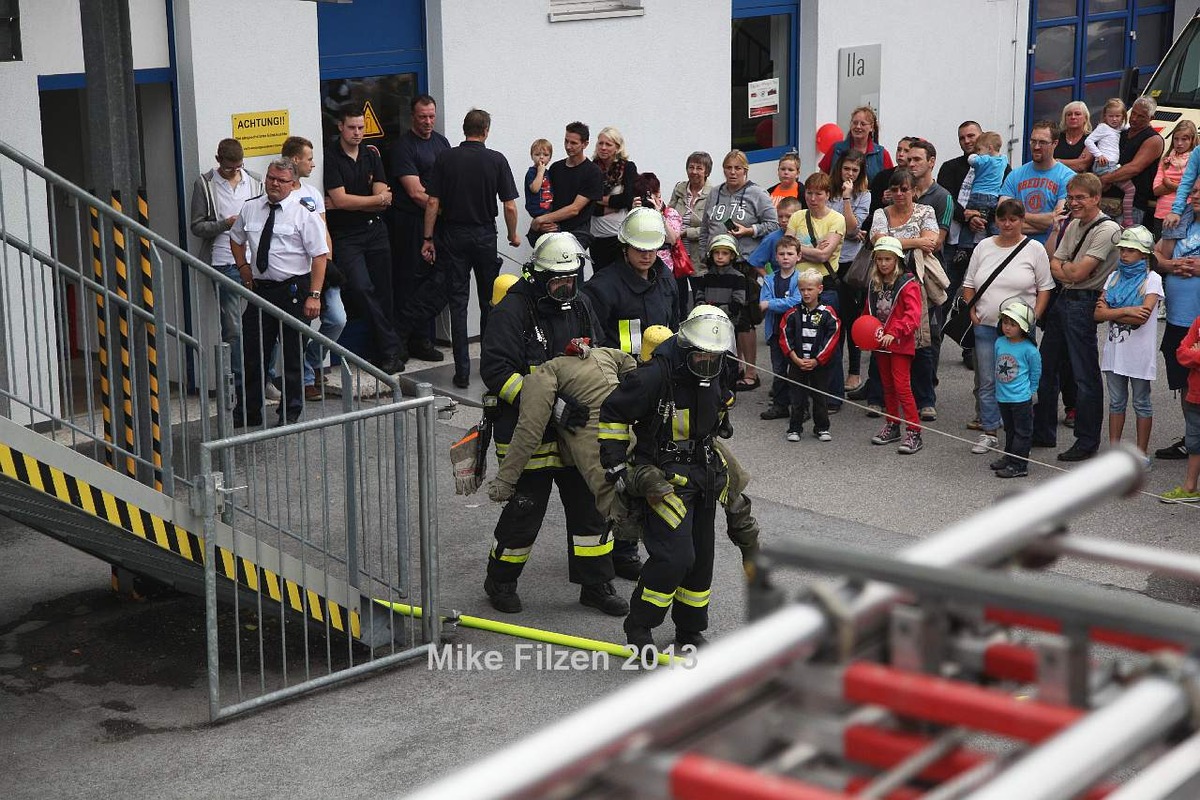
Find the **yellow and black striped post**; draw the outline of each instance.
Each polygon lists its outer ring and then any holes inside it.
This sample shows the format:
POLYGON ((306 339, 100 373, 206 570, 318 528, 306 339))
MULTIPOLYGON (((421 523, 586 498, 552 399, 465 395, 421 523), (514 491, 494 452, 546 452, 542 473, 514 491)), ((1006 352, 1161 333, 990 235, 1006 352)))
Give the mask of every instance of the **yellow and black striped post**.
MULTIPOLYGON (((154 467, 154 488, 160 492, 163 488, 163 458, 158 369, 158 354, 156 342, 156 326, 152 323, 147 323, 146 328, 149 403, 152 443, 152 456, 154 467)), ((139 252, 142 280, 141 292, 143 308, 153 316, 155 307, 149 240, 139 236, 139 252)), ((148 205, 145 188, 138 188, 138 223, 149 228, 148 205)))
MULTIPOLYGON (((120 314, 118 319, 121 402, 124 414, 124 434, 125 446, 128 453, 137 453, 134 428, 132 364, 130 344, 130 315, 120 314)), ((116 282, 115 291, 121 299, 129 301, 129 280, 125 242, 125 232, 115 219, 112 228, 116 282)), ((133 477, 137 476, 136 460, 131 456, 127 456, 125 460, 126 473, 133 477)), ((112 191, 111 205, 115 211, 122 212, 123 208, 119 191, 112 191)))
MULTIPOLYGON (((105 295, 100 292, 96 292, 97 330, 99 345, 98 351, 101 405, 104 439, 109 445, 113 445, 113 408, 111 390, 111 379, 107 345, 107 328, 105 295)), ((93 266, 93 273, 96 280, 101 286, 106 286, 103 262, 103 243, 98 209, 91 207, 90 214, 93 266)), ((111 446, 104 449, 105 463, 110 467, 115 467, 113 450, 111 446)))

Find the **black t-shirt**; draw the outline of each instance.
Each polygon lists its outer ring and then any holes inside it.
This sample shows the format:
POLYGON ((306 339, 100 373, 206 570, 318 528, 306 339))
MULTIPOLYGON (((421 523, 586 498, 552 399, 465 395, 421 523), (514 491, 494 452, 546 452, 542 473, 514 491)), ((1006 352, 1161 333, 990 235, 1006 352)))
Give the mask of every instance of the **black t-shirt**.
MULTIPOLYGON (((1143 170, 1131 179, 1135 188, 1134 206, 1146 210, 1152 209, 1157 202, 1153 194, 1153 183, 1160 159, 1156 158, 1143 170)), ((1140 132, 1131 136, 1127 130, 1120 132, 1119 149, 1120 164, 1124 165, 1133 161, 1143 143, 1152 137, 1159 135, 1150 127, 1146 127, 1140 132)), ((1121 189, 1115 186, 1110 186, 1104 196, 1122 197, 1121 189)))
POLYGON ((392 180, 393 200, 393 207, 397 212, 423 215, 424 210, 415 203, 401 185, 400 178, 407 176, 417 176, 423 186, 427 186, 427 178, 438 155, 452 147, 446 137, 434 130, 428 139, 422 139, 410 130, 400 136, 391 148, 389 173, 392 180))
POLYGON ((1068 142, 1065 135, 1060 135, 1053 154, 1054 158, 1059 161, 1066 160, 1073 160, 1082 157, 1085 147, 1086 136, 1083 136, 1073 145, 1068 142))
MULTIPOLYGON (((547 171, 554 196, 551 210, 556 211, 569 205, 580 195, 592 201, 599 200, 603 195, 603 175, 600 169, 594 162, 586 159, 575 167, 567 166, 565 159, 552 163, 547 171)), ((557 222, 560 231, 586 230, 589 226, 592 215, 592 206, 588 203, 580 213, 573 217, 557 222)))
POLYGON ((497 212, 496 198, 502 201, 516 200, 518 193, 509 164, 503 154, 487 148, 482 142, 465 141, 458 146, 444 152, 438 156, 425 182, 426 191, 429 196, 438 198, 440 205, 439 222, 452 225, 494 225, 497 212))
MULTIPOLYGON (((376 182, 388 182, 378 148, 372 145, 360 144, 356 160, 351 158, 344 152, 339 139, 325 149, 324 184, 327 193, 333 189, 342 188, 350 195, 367 196, 372 195, 372 184, 376 182)), ((367 227, 370 221, 379 215, 378 210, 339 210, 330 208, 327 212, 327 225, 331 234, 356 231, 367 227)))

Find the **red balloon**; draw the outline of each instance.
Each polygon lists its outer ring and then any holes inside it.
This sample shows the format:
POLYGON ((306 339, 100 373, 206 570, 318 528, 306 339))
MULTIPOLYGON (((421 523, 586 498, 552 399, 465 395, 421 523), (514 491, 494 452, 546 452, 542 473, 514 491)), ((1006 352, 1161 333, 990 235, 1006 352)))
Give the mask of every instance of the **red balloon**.
POLYGON ((837 124, 831 122, 821 125, 817 130, 815 140, 817 152, 824 154, 831 152, 833 148, 838 142, 843 140, 844 136, 843 132, 837 124))
POLYGON ((854 343, 862 350, 872 351, 879 348, 878 334, 882 331, 883 325, 876 317, 869 315, 863 315, 856 319, 852 327, 851 336, 854 343))

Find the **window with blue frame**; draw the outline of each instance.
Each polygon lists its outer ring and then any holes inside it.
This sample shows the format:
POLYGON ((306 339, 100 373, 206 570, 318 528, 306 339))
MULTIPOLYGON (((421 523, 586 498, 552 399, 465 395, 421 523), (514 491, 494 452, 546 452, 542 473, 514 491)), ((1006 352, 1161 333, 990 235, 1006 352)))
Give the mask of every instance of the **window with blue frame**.
POLYGON ((773 160, 796 146, 796 55, 798 36, 798 0, 782 2, 733 0, 731 75, 731 147, 745 151, 752 162, 773 160))
POLYGON ((1105 100, 1120 95, 1122 78, 1126 69, 1134 68, 1132 92, 1140 92, 1171 44, 1173 0, 1031 0, 1031 15, 1026 123, 1041 119, 1058 120, 1065 103, 1078 99, 1087 103, 1094 122, 1098 121, 1105 100))

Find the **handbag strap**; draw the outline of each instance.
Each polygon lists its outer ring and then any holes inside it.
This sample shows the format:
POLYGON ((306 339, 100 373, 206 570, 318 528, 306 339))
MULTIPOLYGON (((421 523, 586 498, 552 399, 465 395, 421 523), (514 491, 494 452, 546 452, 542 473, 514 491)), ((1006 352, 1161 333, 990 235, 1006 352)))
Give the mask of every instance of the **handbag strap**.
POLYGON ((993 271, 976 292, 970 301, 968 301, 966 308, 971 309, 999 275, 1011 262, 1030 240, 1030 237, 1025 237, 1009 254, 1003 261, 996 270, 993 271))
MULTIPOLYGON (((804 210, 804 216, 809 235, 812 242, 812 246, 816 247, 817 239, 814 226, 813 225, 810 211, 804 210)), ((837 271, 831 267, 830 262, 827 260, 823 263, 829 276, 836 277, 837 271)))
POLYGON ((1087 227, 1082 233, 1078 242, 1073 250, 1069 261, 1074 262, 1093 229, 1103 222, 1111 218, 1102 213, 1098 218, 1087 227))

